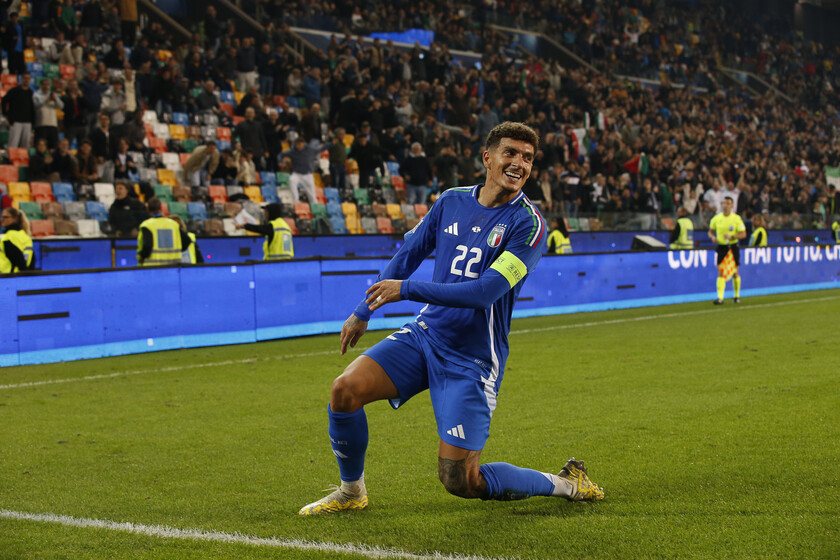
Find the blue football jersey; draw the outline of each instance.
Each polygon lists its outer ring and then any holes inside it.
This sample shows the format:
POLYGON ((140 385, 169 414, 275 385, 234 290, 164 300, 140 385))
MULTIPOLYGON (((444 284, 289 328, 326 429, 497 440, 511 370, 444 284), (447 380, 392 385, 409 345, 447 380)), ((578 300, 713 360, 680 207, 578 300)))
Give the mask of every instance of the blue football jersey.
MULTIPOLYGON (((381 278, 406 279, 426 257, 435 252, 433 284, 425 283, 426 292, 437 290, 444 294, 446 285, 477 281, 491 269, 502 274, 509 283, 507 292, 484 308, 427 304, 415 320, 419 327, 425 329, 443 357, 456 363, 468 362, 479 365, 496 384, 500 381, 508 353, 508 336, 513 308, 528 272, 534 269, 540 259, 546 226, 540 213, 528 198, 521 192, 508 203, 498 207, 486 207, 478 202, 478 192, 484 185, 448 189, 441 195, 425 217, 405 238, 405 242, 382 273, 381 278)), ((356 314, 365 319, 364 310, 360 304, 356 314)))

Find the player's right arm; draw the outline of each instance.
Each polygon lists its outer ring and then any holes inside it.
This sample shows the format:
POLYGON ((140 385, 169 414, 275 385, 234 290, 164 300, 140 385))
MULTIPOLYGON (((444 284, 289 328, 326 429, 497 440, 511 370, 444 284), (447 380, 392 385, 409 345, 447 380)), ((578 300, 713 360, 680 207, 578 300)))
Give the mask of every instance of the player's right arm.
POLYGON ((715 229, 717 216, 714 216, 710 222, 708 234, 713 244, 717 244, 718 242, 715 229))
POLYGON ((352 314, 345 322, 342 328, 340 339, 340 352, 342 356, 346 353, 348 345, 353 348, 366 331, 368 322, 360 319, 354 314, 352 314))

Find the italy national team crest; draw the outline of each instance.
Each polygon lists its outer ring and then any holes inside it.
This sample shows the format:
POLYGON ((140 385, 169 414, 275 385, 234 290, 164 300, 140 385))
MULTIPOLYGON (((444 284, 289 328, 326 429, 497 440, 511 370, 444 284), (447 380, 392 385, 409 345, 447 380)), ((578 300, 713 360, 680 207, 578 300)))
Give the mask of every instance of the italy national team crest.
POLYGON ((501 242, 503 235, 505 231, 506 225, 502 224, 497 224, 491 231, 487 239, 487 243, 491 248, 495 248, 499 246, 501 242))

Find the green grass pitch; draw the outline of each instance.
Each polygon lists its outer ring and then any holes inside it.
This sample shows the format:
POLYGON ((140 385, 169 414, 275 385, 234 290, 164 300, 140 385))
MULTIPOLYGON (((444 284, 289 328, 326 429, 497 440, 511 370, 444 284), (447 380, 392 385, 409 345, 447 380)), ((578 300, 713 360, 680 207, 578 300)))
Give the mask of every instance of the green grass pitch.
MULTIPOLYGON (((483 558, 840 558, 840 290, 751 298, 715 309, 708 303, 515 320, 510 338, 511 353, 483 461, 501 461, 556 472, 571 455, 585 460, 592 479, 605 487, 606 501, 583 505, 546 497, 514 502, 465 501, 447 494, 437 479, 437 436, 428 395, 418 396, 397 412, 382 401, 366 407, 371 435, 365 471, 371 506, 365 511, 310 518, 297 516, 299 507, 324 495, 322 490, 339 480, 326 432, 326 407, 330 382, 359 351, 340 357, 336 335, 227 347, 206 348, 0 370, 0 558, 100 559, 105 558, 330 558, 468 556, 483 558), (261 542, 202 541, 14 518, 20 513, 63 516, 310 543, 314 549, 276 548, 261 542), (328 544, 358 546, 353 551, 320 550, 328 544)), ((359 345, 370 346, 388 333, 368 332, 359 345)))

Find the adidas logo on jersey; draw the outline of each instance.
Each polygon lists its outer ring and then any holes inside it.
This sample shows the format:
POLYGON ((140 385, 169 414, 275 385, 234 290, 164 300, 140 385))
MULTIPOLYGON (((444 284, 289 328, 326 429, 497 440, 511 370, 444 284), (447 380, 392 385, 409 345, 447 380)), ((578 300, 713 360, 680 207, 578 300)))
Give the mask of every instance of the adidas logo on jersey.
POLYGON ((458 426, 452 428, 446 432, 447 434, 457 438, 465 440, 465 437, 463 427, 460 423, 458 426))
POLYGON ((451 234, 457 236, 459 235, 458 228, 458 222, 455 222, 449 226, 443 231, 446 233, 451 234))

